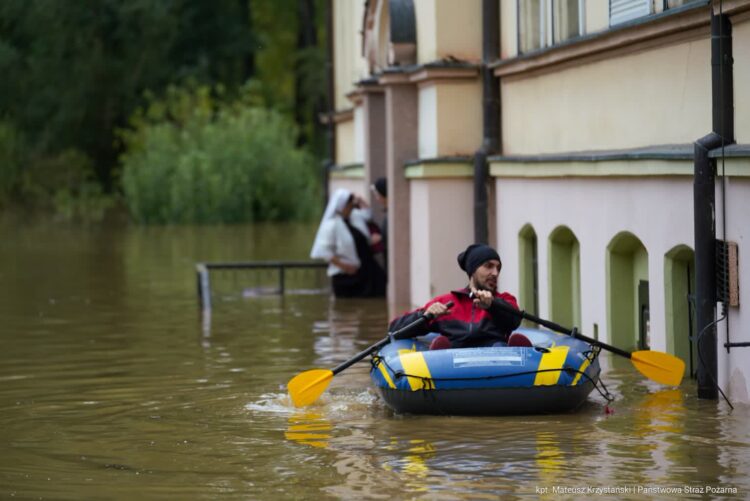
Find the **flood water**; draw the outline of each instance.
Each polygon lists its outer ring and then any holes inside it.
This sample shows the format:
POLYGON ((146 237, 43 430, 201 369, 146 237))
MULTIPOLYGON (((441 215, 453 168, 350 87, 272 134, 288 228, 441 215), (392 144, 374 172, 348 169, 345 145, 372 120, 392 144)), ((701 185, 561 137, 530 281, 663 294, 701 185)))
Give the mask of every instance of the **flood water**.
POLYGON ((599 497, 615 499, 750 498, 750 409, 697 400, 694 381, 686 380, 680 389, 666 389, 639 376, 629 363, 603 356, 603 381, 614 396, 613 413, 605 413, 605 400, 595 391, 579 411, 565 415, 485 418, 398 416, 389 411, 371 387, 366 360, 337 375, 318 403, 302 411, 292 407, 284 385, 295 374, 314 367, 331 368, 383 337, 389 316, 383 300, 331 301, 327 293, 316 292, 315 277, 299 278, 299 286, 284 296, 267 294, 269 278, 240 273, 217 276, 211 318, 202 318, 197 299, 194 263, 200 261, 305 260, 315 228, 307 225, 152 228, 90 228, 5 221, 0 229, 0 499, 436 499, 563 498, 599 497))

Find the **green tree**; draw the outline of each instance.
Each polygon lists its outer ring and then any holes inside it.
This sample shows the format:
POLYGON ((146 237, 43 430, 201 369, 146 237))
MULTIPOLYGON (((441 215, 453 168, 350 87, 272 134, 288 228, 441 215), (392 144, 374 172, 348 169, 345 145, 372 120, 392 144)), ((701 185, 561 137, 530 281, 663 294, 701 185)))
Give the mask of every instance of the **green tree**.
MULTIPOLYGON (((325 0, 15 0, 0 2, 0 73, 13 76, 0 79, 0 158, 14 159, 0 169, 0 205, 12 196, 27 203, 47 196, 61 200, 67 199, 51 192, 44 179, 54 169, 61 178, 102 185, 101 193, 113 193, 119 190, 118 161, 126 146, 116 134, 150 95, 163 95, 168 86, 193 81, 236 95, 242 87, 254 89, 255 103, 275 110, 296 123, 298 144, 304 144, 315 156, 323 157, 323 140, 317 116, 324 107, 325 72, 324 55, 320 40, 325 40, 325 0)), ((68 193, 74 197, 88 190, 73 190, 68 193)))
POLYGON ((0 71, 14 78, 3 80, 0 104, 2 114, 22 131, 39 154, 51 154, 75 147, 92 158, 98 178, 106 188, 111 188, 118 153, 113 133, 142 102, 143 91, 150 89, 160 92, 171 82, 188 77, 211 84, 218 82, 238 86, 248 78, 246 60, 253 57, 254 47, 250 20, 241 16, 247 13, 239 0, 178 0, 166 1, 144 0, 79 0, 71 3, 53 0, 0 1, 0 71))

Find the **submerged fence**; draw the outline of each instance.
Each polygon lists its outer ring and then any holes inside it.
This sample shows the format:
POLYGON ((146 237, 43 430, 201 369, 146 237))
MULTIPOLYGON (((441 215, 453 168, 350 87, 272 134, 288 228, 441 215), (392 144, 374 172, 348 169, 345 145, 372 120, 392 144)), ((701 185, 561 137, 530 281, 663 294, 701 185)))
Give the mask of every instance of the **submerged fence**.
POLYGON ((244 297, 274 294, 284 294, 291 290, 300 293, 319 293, 327 290, 329 286, 325 271, 329 264, 322 262, 280 261, 262 261, 264 262, 196 263, 197 289, 201 310, 210 310, 212 306, 212 296, 218 291, 233 296, 240 295, 244 297))

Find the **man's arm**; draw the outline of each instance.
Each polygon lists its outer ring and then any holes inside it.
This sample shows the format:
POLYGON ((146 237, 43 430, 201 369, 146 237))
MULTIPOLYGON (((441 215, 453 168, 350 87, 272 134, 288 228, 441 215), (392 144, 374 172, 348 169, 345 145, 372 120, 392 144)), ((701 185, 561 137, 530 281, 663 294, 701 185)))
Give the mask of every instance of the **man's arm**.
POLYGON ((427 303, 424 307, 405 314, 393 320, 389 326, 389 332, 394 332, 413 322, 425 314, 429 314, 434 318, 420 327, 417 329, 418 335, 424 335, 430 332, 434 332, 434 323, 436 318, 448 312, 449 308, 445 303, 449 302, 450 298, 438 297, 427 303))
POLYGON ((501 331, 509 333, 515 329, 520 325, 522 319, 520 315, 514 314, 503 309, 499 306, 495 304, 495 301, 500 301, 520 312, 516 298, 512 295, 504 292, 495 297, 493 303, 488 310, 495 324, 501 331))

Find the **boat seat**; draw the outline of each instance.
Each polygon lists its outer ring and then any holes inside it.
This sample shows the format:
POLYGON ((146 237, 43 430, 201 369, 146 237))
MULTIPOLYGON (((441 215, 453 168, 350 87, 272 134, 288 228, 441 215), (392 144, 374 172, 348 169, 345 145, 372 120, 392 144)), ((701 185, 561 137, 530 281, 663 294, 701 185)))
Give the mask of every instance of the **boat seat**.
POLYGON ((510 335, 507 344, 510 347, 532 347, 533 345, 527 336, 519 332, 515 332, 510 335))

